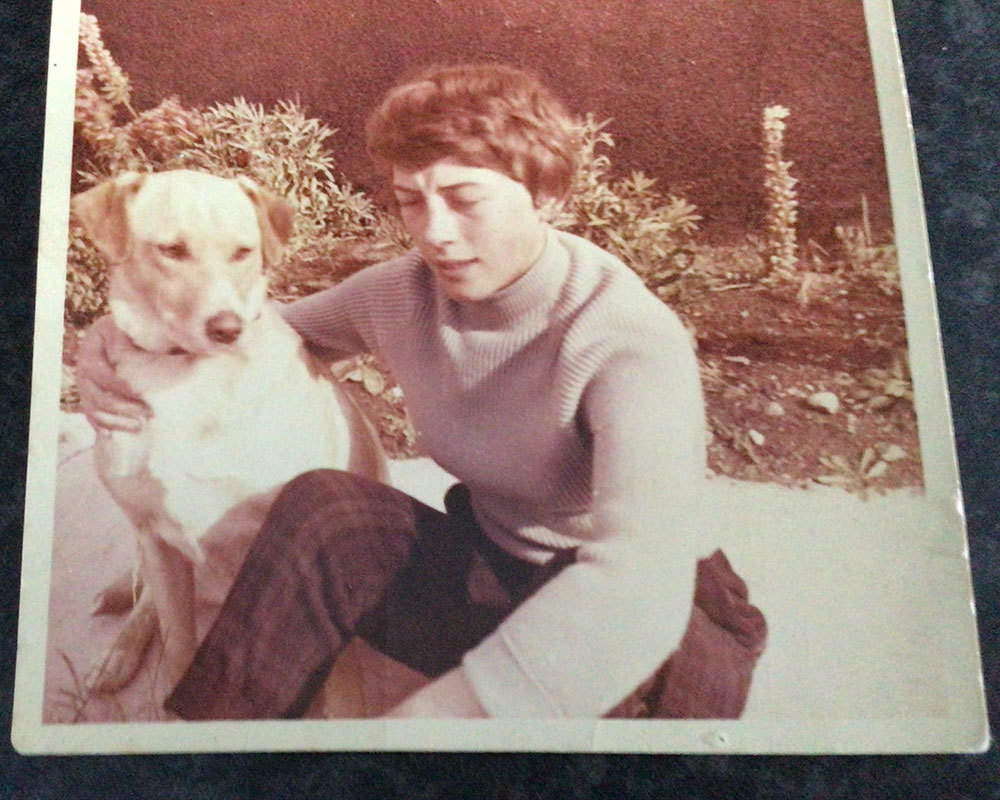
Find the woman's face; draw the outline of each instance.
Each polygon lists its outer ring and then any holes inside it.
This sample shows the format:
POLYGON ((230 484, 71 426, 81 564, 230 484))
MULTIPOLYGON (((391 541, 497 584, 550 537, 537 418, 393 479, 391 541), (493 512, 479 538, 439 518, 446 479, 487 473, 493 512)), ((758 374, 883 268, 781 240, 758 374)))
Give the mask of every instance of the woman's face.
POLYGON ((447 158, 415 171, 393 168, 393 187, 404 225, 432 270, 439 285, 449 298, 461 302, 472 302, 484 299, 512 283, 527 271, 539 257, 544 246, 547 227, 542 214, 524 185, 493 169, 463 165, 447 158))

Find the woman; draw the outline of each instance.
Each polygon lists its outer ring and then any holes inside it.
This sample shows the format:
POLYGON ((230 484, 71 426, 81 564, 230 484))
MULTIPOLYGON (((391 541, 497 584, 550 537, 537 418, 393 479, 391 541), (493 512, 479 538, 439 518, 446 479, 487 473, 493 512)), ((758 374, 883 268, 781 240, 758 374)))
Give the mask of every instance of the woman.
MULTIPOLYGON (((391 181, 400 216, 416 247, 403 257, 365 269, 337 286, 289 305, 284 315, 313 348, 333 358, 373 351, 388 365, 404 392, 422 450, 461 481, 447 496, 444 515, 396 490, 344 473, 321 471, 298 477, 279 495, 214 626, 165 707, 186 718, 257 718, 301 715, 345 643, 355 634, 434 679, 392 711, 396 716, 596 716, 606 713, 656 670, 679 644, 691 614, 697 557, 705 550, 698 513, 705 472, 705 429, 696 360, 680 321, 618 260, 584 240, 549 227, 574 175, 577 146, 568 112, 533 76, 506 66, 470 65, 433 69, 391 90, 368 121, 368 148, 391 181)), ((98 421, 102 402, 85 373, 88 414, 98 421)))

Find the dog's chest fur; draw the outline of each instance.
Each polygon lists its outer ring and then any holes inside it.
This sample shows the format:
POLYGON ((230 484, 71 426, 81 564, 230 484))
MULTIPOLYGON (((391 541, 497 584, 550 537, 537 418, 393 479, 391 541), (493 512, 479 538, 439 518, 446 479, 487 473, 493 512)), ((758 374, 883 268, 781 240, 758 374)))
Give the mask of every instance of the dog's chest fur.
POLYGON ((311 370, 297 336, 269 306, 246 330, 239 349, 200 356, 131 352, 115 369, 145 399, 153 414, 140 433, 115 432, 98 438, 98 469, 109 488, 142 533, 158 534, 197 560, 201 558, 200 540, 239 504, 254 500, 266 509, 266 498, 291 478, 310 469, 324 467, 346 469, 350 455, 349 433, 344 409, 331 381, 311 370))

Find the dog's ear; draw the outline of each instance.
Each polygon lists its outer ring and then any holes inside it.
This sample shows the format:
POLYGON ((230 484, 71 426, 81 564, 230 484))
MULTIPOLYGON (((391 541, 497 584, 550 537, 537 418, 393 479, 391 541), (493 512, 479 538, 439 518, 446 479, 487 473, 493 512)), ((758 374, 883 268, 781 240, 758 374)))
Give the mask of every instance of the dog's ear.
POLYGON ((236 179, 243 190, 254 204, 262 237, 262 250, 265 266, 274 265, 280 262, 284 249, 294 230, 294 210, 291 204, 283 198, 261 188, 248 178, 240 176, 236 179))
POLYGON ((145 180, 145 176, 137 173, 126 173, 104 182, 71 198, 71 213, 80 224, 89 238, 108 259, 111 264, 123 262, 127 257, 131 247, 131 237, 126 214, 126 202, 137 193, 145 180))

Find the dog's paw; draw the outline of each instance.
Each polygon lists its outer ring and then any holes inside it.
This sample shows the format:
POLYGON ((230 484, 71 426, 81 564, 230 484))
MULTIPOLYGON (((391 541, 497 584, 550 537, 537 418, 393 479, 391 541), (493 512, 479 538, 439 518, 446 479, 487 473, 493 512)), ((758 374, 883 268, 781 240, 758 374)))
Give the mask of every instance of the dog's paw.
POLYGON ((133 608, 137 597, 141 589, 141 581, 134 578, 130 570, 119 575, 115 580, 95 595, 89 612, 94 615, 123 613, 133 608))
POLYGON ((88 674, 85 680, 85 685, 88 691, 100 694, 113 693, 123 688, 134 678, 155 635, 157 623, 156 616, 151 604, 140 603, 132 611, 126 621, 125 626, 100 661, 88 674))
POLYGON ((134 604, 134 600, 131 590, 122 591, 114 584, 100 591, 93 599, 90 610, 91 615, 120 614, 130 610, 134 604))
POLYGON ((86 689, 91 693, 100 694, 110 694, 118 691, 126 686, 136 674, 144 653, 128 652, 113 646, 104 656, 100 663, 89 672, 85 680, 86 689))

